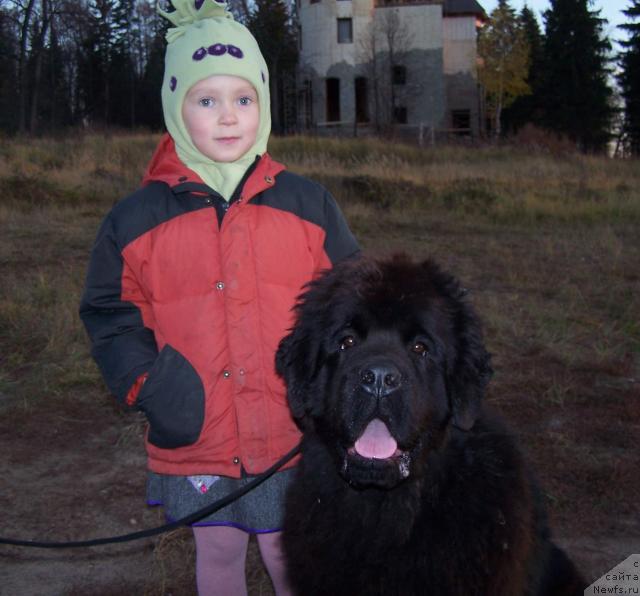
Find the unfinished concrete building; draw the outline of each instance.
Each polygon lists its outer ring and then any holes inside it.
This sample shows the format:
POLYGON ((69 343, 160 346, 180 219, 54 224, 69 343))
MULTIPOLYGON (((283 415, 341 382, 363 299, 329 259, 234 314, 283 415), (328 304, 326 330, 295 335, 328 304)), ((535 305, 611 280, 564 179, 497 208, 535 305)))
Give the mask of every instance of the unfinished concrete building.
POLYGON ((299 128, 354 134, 393 127, 414 134, 435 135, 443 132, 476 135, 479 129, 479 97, 476 73, 477 30, 487 16, 476 0, 297 0, 297 10, 299 19, 300 59, 297 114, 299 128))

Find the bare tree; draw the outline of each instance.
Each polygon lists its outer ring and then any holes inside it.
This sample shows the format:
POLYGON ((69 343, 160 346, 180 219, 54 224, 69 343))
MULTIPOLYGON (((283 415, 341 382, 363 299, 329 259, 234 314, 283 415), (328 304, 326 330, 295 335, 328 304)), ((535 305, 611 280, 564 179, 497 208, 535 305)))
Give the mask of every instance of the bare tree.
POLYGON ((35 134, 37 128, 39 92, 41 86, 42 74, 42 61, 46 38, 50 24, 50 7, 49 0, 41 0, 41 14, 32 46, 33 72, 33 78, 32 91, 30 95, 31 103, 31 109, 29 123, 29 129, 31 134, 35 134))
POLYGON ((358 43, 358 58, 362 65, 361 69, 371 82, 374 108, 374 126, 378 132, 383 126, 394 123, 397 105, 397 90, 394 81, 394 67, 405 67, 406 56, 413 42, 413 35, 407 23, 403 21, 398 10, 394 8, 379 8, 375 11, 373 21, 369 24, 367 32, 360 39, 358 43))
POLYGON ((75 0, 56 0, 60 3, 51 27, 58 34, 64 57, 62 67, 64 80, 68 86, 68 103, 66 107, 73 122, 77 122, 80 117, 82 100, 81 95, 79 58, 83 53, 83 46, 89 27, 91 16, 86 2, 75 0))
MULTIPOLYGON (((82 19, 86 3, 81 0, 10 0, 13 7, 12 14, 18 39, 17 66, 17 127, 19 132, 35 134, 42 120, 42 109, 43 103, 50 112, 49 121, 50 126, 55 126, 56 104, 56 98, 49 88, 53 71, 73 73, 75 66, 74 54, 81 43, 81 37, 86 29, 86 24, 82 19), (51 51, 54 47, 64 53, 53 55, 51 51), (73 34, 76 30, 80 32, 79 36, 73 34)), ((69 84, 66 94, 66 101, 58 98, 65 105, 68 112, 72 111, 73 90, 70 86, 75 77, 70 76, 65 78, 69 84)))
POLYGON ((396 91, 393 70, 396 66, 400 66, 400 63, 409 46, 410 40, 410 36, 407 25, 401 21, 398 10, 393 9, 382 11, 380 26, 381 32, 386 43, 389 69, 389 75, 392 83, 389 85, 390 97, 390 111, 389 115, 392 122, 394 122, 396 106, 396 91))
POLYGON ((15 5, 19 12, 22 16, 21 21, 19 46, 18 69, 18 130, 23 134, 26 130, 26 111, 27 89, 27 71, 26 67, 29 47, 28 40, 31 20, 36 2, 36 0, 27 0, 26 5, 16 0, 15 5))
MULTIPOLYGON (((377 26, 375 21, 371 21, 367 26, 367 30, 365 34, 358 39, 358 60, 362 64, 361 69, 367 80, 371 82, 373 101, 374 117, 373 119, 375 130, 379 131, 381 127, 380 111, 379 76, 380 72, 379 59, 379 36, 377 33, 377 26)), ((356 118, 354 118, 354 136, 357 129, 357 125, 356 118)))

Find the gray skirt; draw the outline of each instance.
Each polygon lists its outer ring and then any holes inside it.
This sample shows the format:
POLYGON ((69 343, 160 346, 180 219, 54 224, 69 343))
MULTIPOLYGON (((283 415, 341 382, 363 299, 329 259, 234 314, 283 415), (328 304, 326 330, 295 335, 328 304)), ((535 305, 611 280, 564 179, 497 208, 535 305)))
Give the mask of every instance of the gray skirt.
MULTIPOLYGON (((250 482, 255 476, 245 476, 239 479, 222 476, 176 476, 157 474, 149 471, 147 485, 147 504, 151 506, 163 506, 167 520, 173 521, 183 518, 209 505, 250 482)), ((240 498, 209 516, 191 525, 198 526, 232 526, 250 533, 267 533, 281 530, 283 520, 285 493, 295 470, 291 469, 276 473, 267 480, 240 498)))

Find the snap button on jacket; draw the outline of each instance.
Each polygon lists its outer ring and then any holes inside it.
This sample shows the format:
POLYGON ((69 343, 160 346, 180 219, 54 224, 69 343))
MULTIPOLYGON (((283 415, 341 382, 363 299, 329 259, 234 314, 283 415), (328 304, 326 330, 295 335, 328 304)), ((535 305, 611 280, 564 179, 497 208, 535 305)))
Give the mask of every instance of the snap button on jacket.
POLYGON ((149 468, 157 473, 184 475, 215 474, 239 477, 243 469, 252 474, 262 472, 299 441, 299 433, 289 413, 283 381, 276 375, 274 357, 279 341, 293 324, 292 308, 305 283, 336 262, 357 252, 358 246, 333 198, 320 185, 288 172, 266 154, 260 158, 235 195, 244 197, 228 204, 178 161, 171 139, 165 135, 151 162, 143 187, 117 204, 104 220, 93 248, 80 313, 92 342, 92 353, 111 392, 123 403, 142 375, 148 375, 133 403, 145 412, 150 423, 146 441, 149 468))

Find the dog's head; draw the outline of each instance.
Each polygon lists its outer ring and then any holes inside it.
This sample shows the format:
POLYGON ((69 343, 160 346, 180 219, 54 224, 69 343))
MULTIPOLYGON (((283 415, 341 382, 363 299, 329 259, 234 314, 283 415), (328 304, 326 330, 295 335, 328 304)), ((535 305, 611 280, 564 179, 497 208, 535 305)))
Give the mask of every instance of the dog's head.
POLYGON ((395 257, 387 261, 375 261, 364 258, 343 262, 310 285, 297 306, 297 321, 291 333, 282 340, 276 358, 277 369, 287 383, 289 404, 293 415, 303 432, 315 432, 333 454, 344 478, 356 487, 375 486, 388 488, 419 472, 419 462, 439 447, 450 424, 467 431, 475 424, 484 390, 491 374, 490 358, 483 345, 479 323, 459 284, 430 261, 415 263, 404 257, 395 257))

